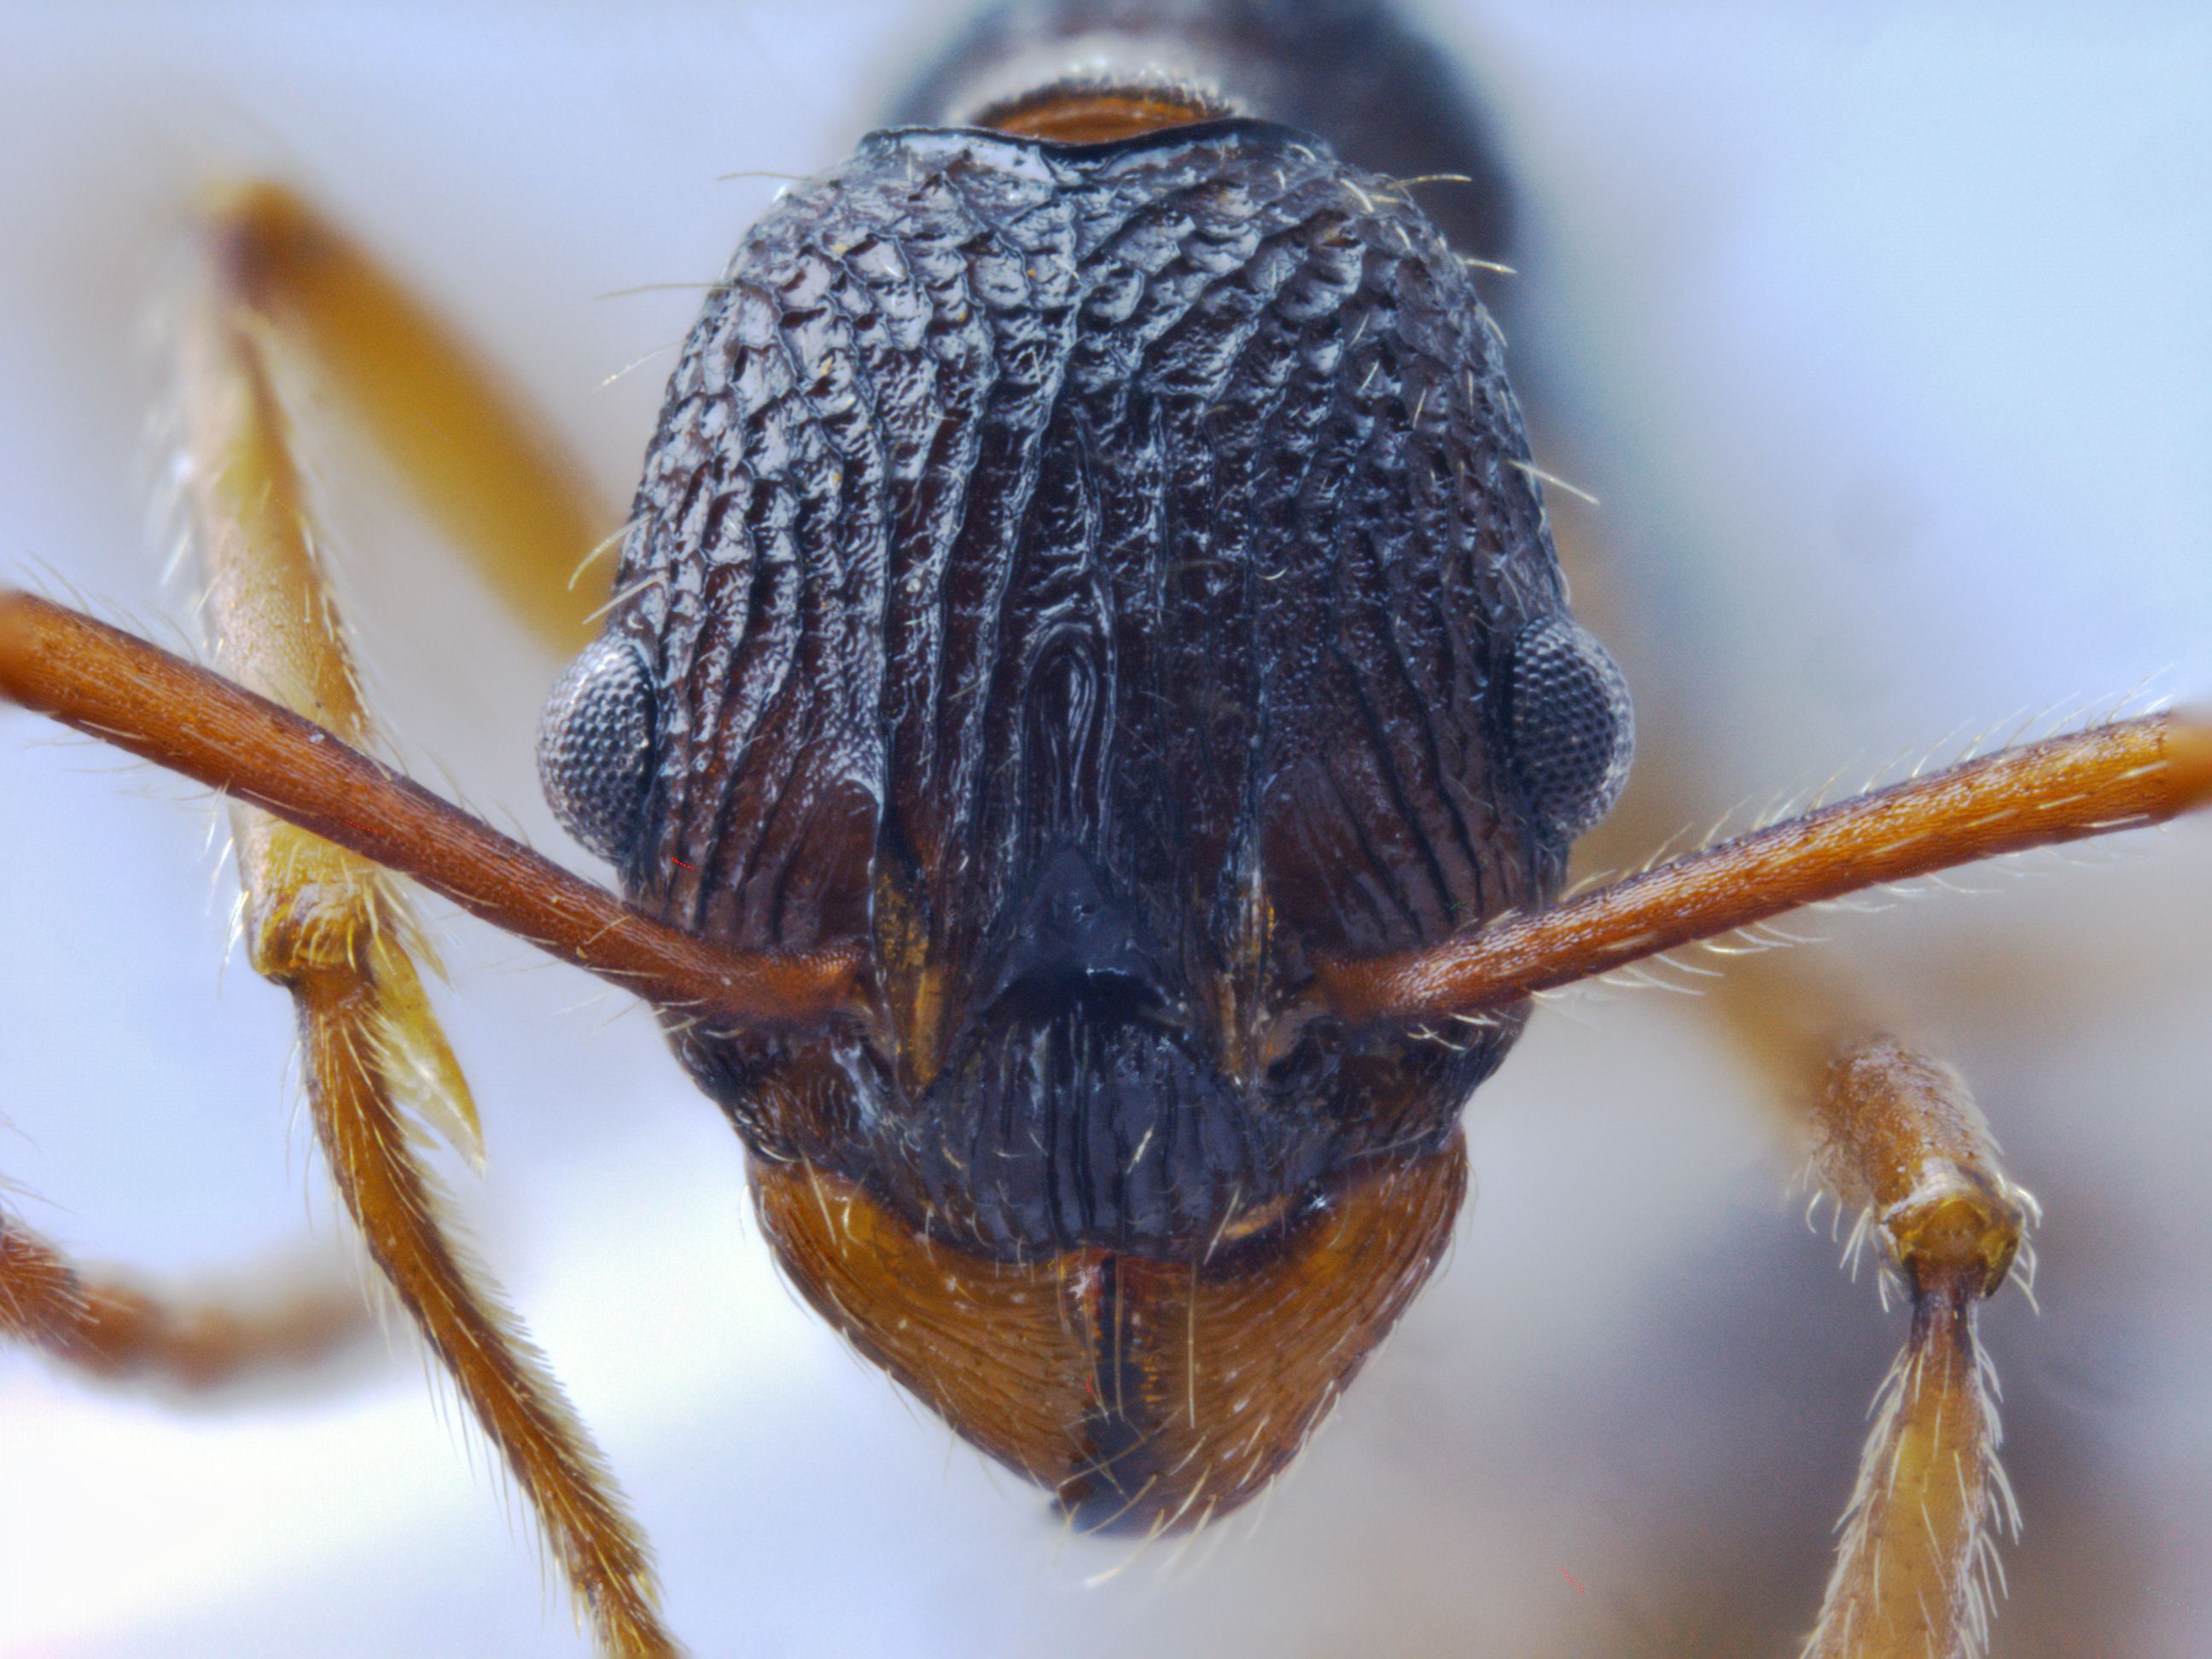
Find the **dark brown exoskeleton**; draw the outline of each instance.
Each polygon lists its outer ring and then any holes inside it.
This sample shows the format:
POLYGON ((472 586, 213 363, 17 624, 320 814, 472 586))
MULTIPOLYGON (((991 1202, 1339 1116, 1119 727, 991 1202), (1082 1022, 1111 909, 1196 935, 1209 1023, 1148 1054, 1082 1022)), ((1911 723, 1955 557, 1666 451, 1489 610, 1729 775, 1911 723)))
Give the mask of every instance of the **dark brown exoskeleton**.
POLYGON ((678 1052, 746 1139, 765 1229, 806 1297, 967 1437, 1057 1492, 1083 1523, 1193 1522, 1244 1501, 1284 1464, 1434 1267, 1466 1185, 1458 1112, 1520 1030, 1518 1004, 1451 1042, 1299 1010, 1316 958, 1401 951, 1558 895, 1570 840, 1606 811, 1626 775, 1632 722, 1618 672, 1569 613, 1501 348, 1466 265, 1401 185, 1152 62, 1145 76, 1035 88, 951 125, 889 129, 834 172, 790 190, 745 240, 684 349, 647 459, 606 629, 556 692, 542 750, 551 796, 572 830, 619 866, 631 898, 672 925, 750 951, 865 951, 875 993, 868 1017, 805 1037, 677 1024, 678 1052))
MULTIPOLYGON (((670 1652, 645 1540, 586 1431, 442 1218, 422 1131, 476 1148, 475 1109, 429 1004, 399 874, 646 999, 745 1141, 767 1235, 807 1299, 973 1443, 1048 1486, 1082 1526, 1188 1527, 1251 1498, 1293 1455, 1436 1265, 1466 1189, 1461 1106, 1505 1055, 1534 994, 1887 881, 2172 817, 2212 801, 2212 726, 2197 713, 2150 714, 2014 748, 1812 811, 1562 900, 1568 848, 1619 793, 1632 745, 1628 699, 1610 658, 1571 616, 1516 404, 1471 274, 1503 249, 1507 203, 1479 131, 1431 53, 1379 5, 1354 0, 1039 0, 990 12, 846 165, 789 191, 742 244, 688 341, 651 445, 605 625, 554 690, 540 744, 547 793, 566 825, 620 871, 623 898, 577 878, 359 753, 376 735, 328 594, 274 374, 280 336, 304 345, 422 498, 541 634, 573 653, 586 633, 557 577, 605 525, 565 458, 424 304, 295 191, 248 179, 204 206, 181 343, 179 468, 206 582, 213 674, 40 597, 0 592, 0 694, 231 795, 248 957, 295 1000, 315 1133, 373 1260, 513 1470, 605 1649, 670 1652), (1439 172, 1458 180, 1431 220, 1411 186, 1439 172)), ((2034 1201, 2007 1178, 1962 1081, 1894 1042, 1863 1041, 1836 1060, 1805 1116, 1823 1188, 1861 1216, 1913 1305, 1808 1653, 1963 1651, 1986 1630, 1990 1537, 2007 1513, 1975 1311, 2022 1260, 2034 1201)), ((319 1354, 360 1321, 356 1301, 211 1308, 81 1268, 0 1207, 0 1333, 90 1371, 209 1383, 319 1354)))

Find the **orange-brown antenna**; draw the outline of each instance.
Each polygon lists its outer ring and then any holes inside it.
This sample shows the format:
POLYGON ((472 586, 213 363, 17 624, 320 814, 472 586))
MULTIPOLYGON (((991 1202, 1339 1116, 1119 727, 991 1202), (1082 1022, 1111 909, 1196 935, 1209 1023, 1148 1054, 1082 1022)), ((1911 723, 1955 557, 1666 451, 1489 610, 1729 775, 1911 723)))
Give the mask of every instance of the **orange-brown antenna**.
POLYGON ((1328 1011, 1351 1021, 1389 1020, 1480 1012, 1865 888, 1912 878, 1975 860, 2163 821, 2212 802, 2212 720, 2168 711, 2002 751, 1932 775, 1851 799, 1686 856, 1547 910, 1508 917, 1419 951, 1319 964, 1316 992, 1328 1011))
POLYGON ((858 1006, 858 950, 789 957, 729 951, 655 921, 279 706, 120 630, 26 592, 0 590, 0 696, 234 796, 415 880, 478 917, 658 1004, 721 1020, 755 1024, 810 1024, 858 1006))

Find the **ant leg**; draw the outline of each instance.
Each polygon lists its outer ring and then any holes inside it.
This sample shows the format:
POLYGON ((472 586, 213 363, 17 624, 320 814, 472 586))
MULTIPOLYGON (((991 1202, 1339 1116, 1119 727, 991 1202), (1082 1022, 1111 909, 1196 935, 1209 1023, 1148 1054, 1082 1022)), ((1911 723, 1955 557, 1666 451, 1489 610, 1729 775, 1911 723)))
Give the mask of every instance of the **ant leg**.
POLYGON ((21 1340, 61 1361, 105 1379, 151 1378, 191 1391, 210 1390, 261 1373, 309 1367, 355 1344, 371 1327, 367 1303, 355 1286, 325 1285, 294 1288, 248 1301, 185 1300, 156 1295, 123 1278, 80 1270, 54 1247, 0 1211, 0 1335, 21 1340))
POLYGON ((445 1195, 420 1155, 422 1135, 391 1075, 377 1033, 385 1018, 377 968, 334 964, 308 970, 294 982, 313 1123, 343 1198, 362 1228, 371 1253, 526 1492, 573 1590, 604 1651, 623 1655, 675 1653, 675 1643, 660 1621, 648 1550, 606 1463, 502 1298, 476 1267, 445 1217, 445 1195))
MULTIPOLYGON (((482 1138, 470 1091, 426 999, 418 963, 428 960, 418 930, 392 878, 368 860, 243 804, 234 822, 250 960, 258 973, 292 991, 298 1007, 314 1126, 343 1196, 379 1266, 514 1472, 602 1646, 619 1653, 669 1651, 645 1544, 603 1461, 509 1310, 453 1241, 422 1157, 425 1130, 434 1130, 476 1160, 482 1138)), ((373 739, 373 726, 318 562, 306 495, 272 386, 256 293, 311 301, 322 287, 267 283, 257 228, 270 222, 252 199, 234 211, 205 280, 189 297, 181 346, 183 470, 191 525, 211 583, 208 606, 217 664, 242 684, 356 746, 373 739)), ((311 221, 299 236, 271 246, 314 264, 311 221)), ((325 268, 340 280, 361 271, 335 256, 325 268)))
POLYGON ((470 555, 480 574, 552 652, 569 656, 588 641, 591 601, 578 596, 572 575, 620 517, 586 482, 586 473, 449 324, 293 190, 257 179, 221 188, 205 208, 202 253, 210 288, 229 323, 271 343, 298 347, 453 544, 470 555))
POLYGON ((1996 1530, 2017 1530, 2018 1513, 1996 1456, 2001 1431, 1990 1394, 1990 1366, 1976 1332, 1977 1306, 2008 1279, 2037 1212, 2033 1198, 2001 1173, 1985 1121, 1957 1075, 1885 1038, 1854 1046, 1834 1059, 1815 1114, 1814 1169, 1840 1210, 1857 1212, 1853 1253, 1873 1235, 1912 1300, 1910 1334, 1883 1387, 1817 1626, 1803 1650, 1806 1659, 1888 1659, 1889 1656, 1982 1652, 1987 1644, 1996 1530))

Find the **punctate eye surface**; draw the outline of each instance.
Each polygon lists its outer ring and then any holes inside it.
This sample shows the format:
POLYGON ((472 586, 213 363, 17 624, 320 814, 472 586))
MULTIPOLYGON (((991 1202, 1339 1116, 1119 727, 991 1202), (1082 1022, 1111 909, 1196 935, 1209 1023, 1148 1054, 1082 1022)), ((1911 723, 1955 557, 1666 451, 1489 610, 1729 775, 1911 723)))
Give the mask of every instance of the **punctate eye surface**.
POLYGON ((1536 817, 1565 841, 1592 827, 1611 807, 1625 786, 1634 749, 1632 712, 1625 681, 1610 655, 1595 638, 1562 611, 1531 624, 1515 638, 1509 652, 1507 674, 1508 729, 1513 769, 1536 817))
POLYGON ((538 756, 542 785, 557 819, 582 845, 611 861, 624 863, 634 846, 651 780, 653 692, 649 667, 636 646, 619 638, 604 637, 591 643, 569 664, 550 693, 542 718, 538 756))

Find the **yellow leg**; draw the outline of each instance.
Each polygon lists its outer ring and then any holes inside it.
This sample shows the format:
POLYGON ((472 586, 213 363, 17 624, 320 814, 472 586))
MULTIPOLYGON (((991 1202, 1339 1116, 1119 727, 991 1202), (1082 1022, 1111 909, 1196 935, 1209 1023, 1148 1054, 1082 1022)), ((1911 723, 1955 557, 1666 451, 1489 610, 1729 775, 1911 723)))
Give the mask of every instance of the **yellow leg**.
MULTIPOLYGON (((395 881, 366 860, 253 808, 239 805, 235 830, 252 965, 295 996, 316 1130, 341 1192, 375 1260, 512 1469, 603 1649, 627 1654, 670 1651, 642 1539, 602 1460, 510 1312, 454 1240, 421 1156, 425 1126, 480 1156, 476 1109, 422 987, 422 945, 395 881)), ((357 746, 374 742, 371 723, 318 561, 307 506, 264 354, 271 318, 293 320, 432 502, 459 516, 466 484, 526 495, 551 476, 477 370, 446 355, 451 342, 397 287, 283 191, 257 186, 239 192, 216 213, 204 283, 188 301, 182 347, 183 457, 192 528, 205 565, 214 657, 228 676, 357 746), (497 483, 472 473, 512 463, 524 473, 497 483)), ((465 527, 501 586, 544 618, 548 571, 566 571, 586 528, 580 508, 529 519, 520 538, 487 533, 489 514, 465 527)))
POLYGON ((458 334, 393 276, 290 189, 257 180, 218 191, 209 209, 204 237, 214 288, 232 325, 264 325, 287 344, 298 346, 454 544, 551 651, 567 657, 588 641, 587 616, 597 601, 569 581, 579 563, 617 526, 619 514, 595 495, 580 468, 458 334))
POLYGON ((323 1284, 240 1301, 194 1300, 161 1296, 122 1277, 80 1270, 52 1245, 0 1211, 0 1335, 25 1342, 72 1366, 106 1378, 149 1378, 189 1390, 212 1389, 254 1375, 311 1365, 350 1346, 372 1328, 365 1303, 352 1287, 323 1284))
POLYGON ((1940 1659, 1984 1650, 1993 1600, 1989 1569, 1998 1531, 2018 1523, 1996 1455, 2000 1435, 1975 1322, 1978 1303, 2003 1284, 2022 1248, 2034 1200, 2002 1175, 1983 1116, 1955 1075, 1886 1039, 1861 1044, 1835 1060, 1816 1111, 1816 1169, 1841 1210, 1858 1215, 1854 1246, 1873 1240, 1911 1299, 1910 1334, 1885 1387, 1844 1525, 1838 1558, 1805 1659, 1940 1659))
MULTIPOLYGON (((1980 1110, 1954 1074, 1885 1038, 1836 1048, 1838 1034, 1875 1030, 1911 1011, 1890 1007, 1883 990, 1820 950, 1778 949, 1727 960, 1692 1005, 1757 1075, 1759 1096, 1792 1133, 1809 1133, 1820 1188, 1908 1294, 1912 1313, 1905 1343, 1880 1394, 1825 1595, 1801 1659, 1937 1659, 1984 1650, 1994 1607, 1987 1578, 2000 1534, 2017 1522, 1996 1455, 2001 1432, 1978 1329, 1978 1303, 2004 1282, 2033 1213, 2033 1200, 2003 1176, 1980 1110)), ((1595 840, 1600 859, 1626 859, 1712 817, 1715 794, 1696 747, 1662 727, 1639 753, 1640 783, 1595 840)))

